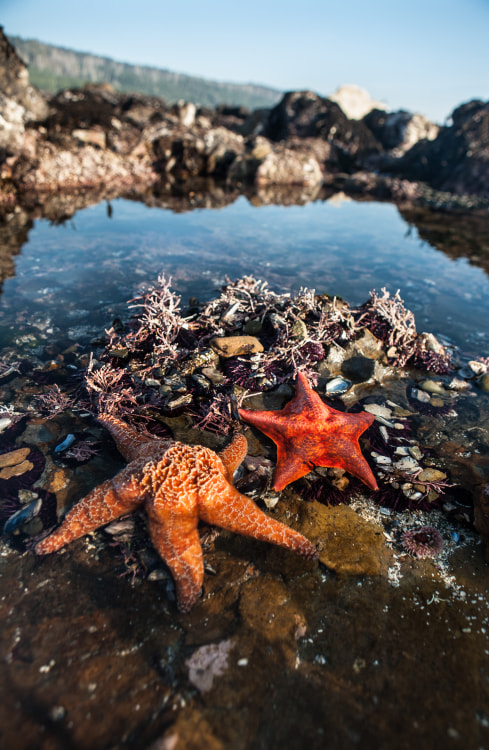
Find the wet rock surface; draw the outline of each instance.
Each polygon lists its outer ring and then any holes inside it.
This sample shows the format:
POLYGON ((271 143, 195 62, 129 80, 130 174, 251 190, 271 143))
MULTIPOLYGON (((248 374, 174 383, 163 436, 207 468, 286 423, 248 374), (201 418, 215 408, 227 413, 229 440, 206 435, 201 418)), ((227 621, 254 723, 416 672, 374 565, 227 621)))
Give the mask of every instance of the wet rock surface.
POLYGON ((480 549, 463 549, 463 560, 453 556, 450 567, 458 586, 448 585, 434 564, 399 555, 401 582, 394 588, 385 576, 334 575, 325 568, 286 558, 286 553, 234 537, 220 537, 206 555, 206 563, 215 571, 197 608, 188 616, 179 615, 167 596, 165 581, 147 581, 133 588, 106 545, 81 540, 60 556, 41 563, 3 547, 2 644, 2 724, 5 741, 12 747, 182 747, 201 747, 204 739, 210 747, 324 747, 325 735, 338 746, 353 747, 360 742, 367 747, 409 746, 434 747, 442 739, 454 747, 477 748, 486 742, 489 693, 483 674, 487 664, 487 598, 480 549), (231 641, 226 661, 205 690, 195 686, 195 668, 187 663, 200 649, 212 645, 217 649, 231 641))
MULTIPOLYGON (((396 325, 372 302, 356 313, 345 303, 305 294, 293 299, 269 292, 265 285, 248 278, 227 286, 220 297, 194 311, 192 335, 209 342, 213 335, 240 335, 253 319, 264 350, 228 358, 193 344, 187 327, 180 338, 162 338, 147 353, 152 334, 142 311, 139 327, 118 322, 95 351, 97 360, 86 372, 93 387, 78 401, 70 387, 68 363, 87 370, 85 351, 54 361, 52 356, 27 370, 26 358, 1 380, 4 418, 0 458, 2 469, 32 463, 17 475, 2 478, 2 523, 21 510, 30 511, 12 524, 1 545, 0 721, 7 745, 18 748, 129 748, 254 747, 323 748, 326 741, 340 747, 430 747, 481 748, 488 742, 489 724, 487 564, 477 531, 487 541, 487 516, 489 396, 477 385, 487 361, 457 362, 447 374, 398 366, 394 360, 428 338, 412 329, 408 312, 395 299, 396 325), (260 432, 248 430, 250 454, 235 482, 271 515, 306 535, 318 546, 319 562, 304 560, 286 550, 203 525, 201 531, 206 568, 202 597, 188 615, 177 612, 172 577, 151 546, 142 512, 121 520, 41 560, 30 551, 36 539, 92 488, 114 474, 124 465, 107 434, 93 418, 94 407, 111 404, 157 433, 218 449, 226 443, 225 430, 236 425, 234 411, 222 406, 261 386, 263 393, 246 400, 247 408, 281 408, 293 395, 293 367, 287 355, 323 330, 322 346, 303 350, 302 365, 317 373, 317 392, 339 410, 368 410, 376 420, 361 439, 361 448, 379 480, 380 492, 371 493, 344 471, 318 467, 279 494, 269 491, 276 449, 260 432), (428 558, 407 549, 406 533, 433 527, 443 543, 428 558), (342 373, 344 362, 357 357, 371 361, 374 368, 347 382, 342 373), (326 342, 352 328, 366 311, 378 334, 360 326, 341 347, 326 342), (132 391, 140 407, 128 406, 107 383, 124 372, 125 399, 132 391), (287 325, 291 314, 303 323, 298 339, 287 325), (190 393, 192 399, 173 410, 172 401, 190 393), (333 380, 342 378, 342 389, 327 390, 333 380), (288 371, 288 382, 278 384, 273 378, 288 371), (207 413, 194 414, 199 404, 207 404, 207 413), (49 374, 59 385, 43 382, 49 374)), ((166 284, 145 296, 146 312, 160 302, 158 317, 170 332, 179 312, 166 284)), ((448 350, 428 339, 442 358, 448 350)))

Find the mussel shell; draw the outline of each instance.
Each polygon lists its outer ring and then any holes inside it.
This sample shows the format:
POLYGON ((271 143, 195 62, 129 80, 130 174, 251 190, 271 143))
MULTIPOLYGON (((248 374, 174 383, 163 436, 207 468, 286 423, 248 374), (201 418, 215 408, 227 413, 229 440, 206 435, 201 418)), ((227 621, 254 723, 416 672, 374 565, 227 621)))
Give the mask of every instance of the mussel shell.
POLYGON ((341 395, 347 392, 352 386, 352 382, 345 378, 338 376, 327 382, 325 388, 325 393, 329 395, 341 395))
POLYGON ((36 517, 40 512, 42 505, 42 498, 37 498, 28 504, 23 506, 11 516, 8 519, 4 525, 2 533, 4 535, 12 535, 20 526, 36 517))

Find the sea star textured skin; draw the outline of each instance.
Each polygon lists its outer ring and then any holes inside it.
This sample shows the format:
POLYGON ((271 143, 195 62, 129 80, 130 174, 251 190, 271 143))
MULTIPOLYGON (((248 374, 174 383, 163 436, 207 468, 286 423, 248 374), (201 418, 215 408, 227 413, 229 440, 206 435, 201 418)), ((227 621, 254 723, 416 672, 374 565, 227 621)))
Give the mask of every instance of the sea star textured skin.
POLYGON ((360 436, 373 422, 375 415, 365 412, 349 414, 338 411, 328 406, 310 386, 304 374, 298 372, 295 397, 281 410, 269 411, 255 411, 240 409, 239 413, 242 419, 256 427, 275 442, 277 446, 277 463, 274 475, 273 489, 279 491, 292 482, 304 476, 316 466, 342 468, 360 479, 373 490, 378 490, 376 479, 361 452, 358 440, 360 436))
POLYGON ((98 419, 111 433, 120 452, 129 463, 112 479, 106 481, 87 495, 69 512, 61 526, 36 546, 36 552, 41 555, 55 552, 66 544, 144 505, 148 518, 149 531, 153 544, 172 572, 176 584, 178 607, 182 612, 188 612, 199 596, 204 576, 203 554, 198 531, 199 520, 240 534, 286 547, 308 558, 317 558, 317 551, 313 544, 299 533, 263 513, 251 499, 238 492, 232 485, 233 473, 247 454, 247 441, 243 435, 236 435, 230 445, 218 454, 208 448, 189 445, 140 433, 112 415, 103 415, 98 419))

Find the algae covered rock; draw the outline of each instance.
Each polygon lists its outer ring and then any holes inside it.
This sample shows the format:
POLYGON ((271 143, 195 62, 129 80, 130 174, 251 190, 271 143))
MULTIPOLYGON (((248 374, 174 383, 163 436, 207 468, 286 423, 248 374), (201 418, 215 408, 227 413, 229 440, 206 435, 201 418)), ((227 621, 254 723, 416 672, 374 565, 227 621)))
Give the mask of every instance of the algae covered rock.
POLYGON ((300 531, 318 547, 320 561, 338 574, 355 575, 381 575, 386 572, 387 560, 383 529, 378 525, 363 519, 351 508, 345 505, 330 508, 316 501, 311 503, 304 503, 300 508, 300 531))

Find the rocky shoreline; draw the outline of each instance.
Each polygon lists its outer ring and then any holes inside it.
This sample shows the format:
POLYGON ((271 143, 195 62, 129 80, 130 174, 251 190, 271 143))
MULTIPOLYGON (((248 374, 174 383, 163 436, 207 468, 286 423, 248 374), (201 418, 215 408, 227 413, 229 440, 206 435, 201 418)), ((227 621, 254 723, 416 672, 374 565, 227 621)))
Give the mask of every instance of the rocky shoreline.
POLYGON ((179 188, 184 192, 190 181, 198 179, 231 191, 268 188, 299 188, 310 201, 322 190, 341 191, 351 195, 448 210, 487 210, 489 203, 489 149, 487 139, 489 104, 474 100, 457 108, 452 115, 452 126, 439 127, 417 114, 372 109, 361 119, 349 119, 337 102, 310 92, 288 92, 276 107, 252 112, 236 107, 201 108, 187 101, 169 107, 162 99, 138 94, 117 93, 109 85, 92 85, 80 90, 65 90, 48 99, 30 85, 27 69, 5 36, 0 31, 0 168, 1 172, 0 207, 5 212, 16 206, 48 205, 53 194, 93 191, 103 195, 130 195, 141 200, 150 193, 162 194, 179 188))

